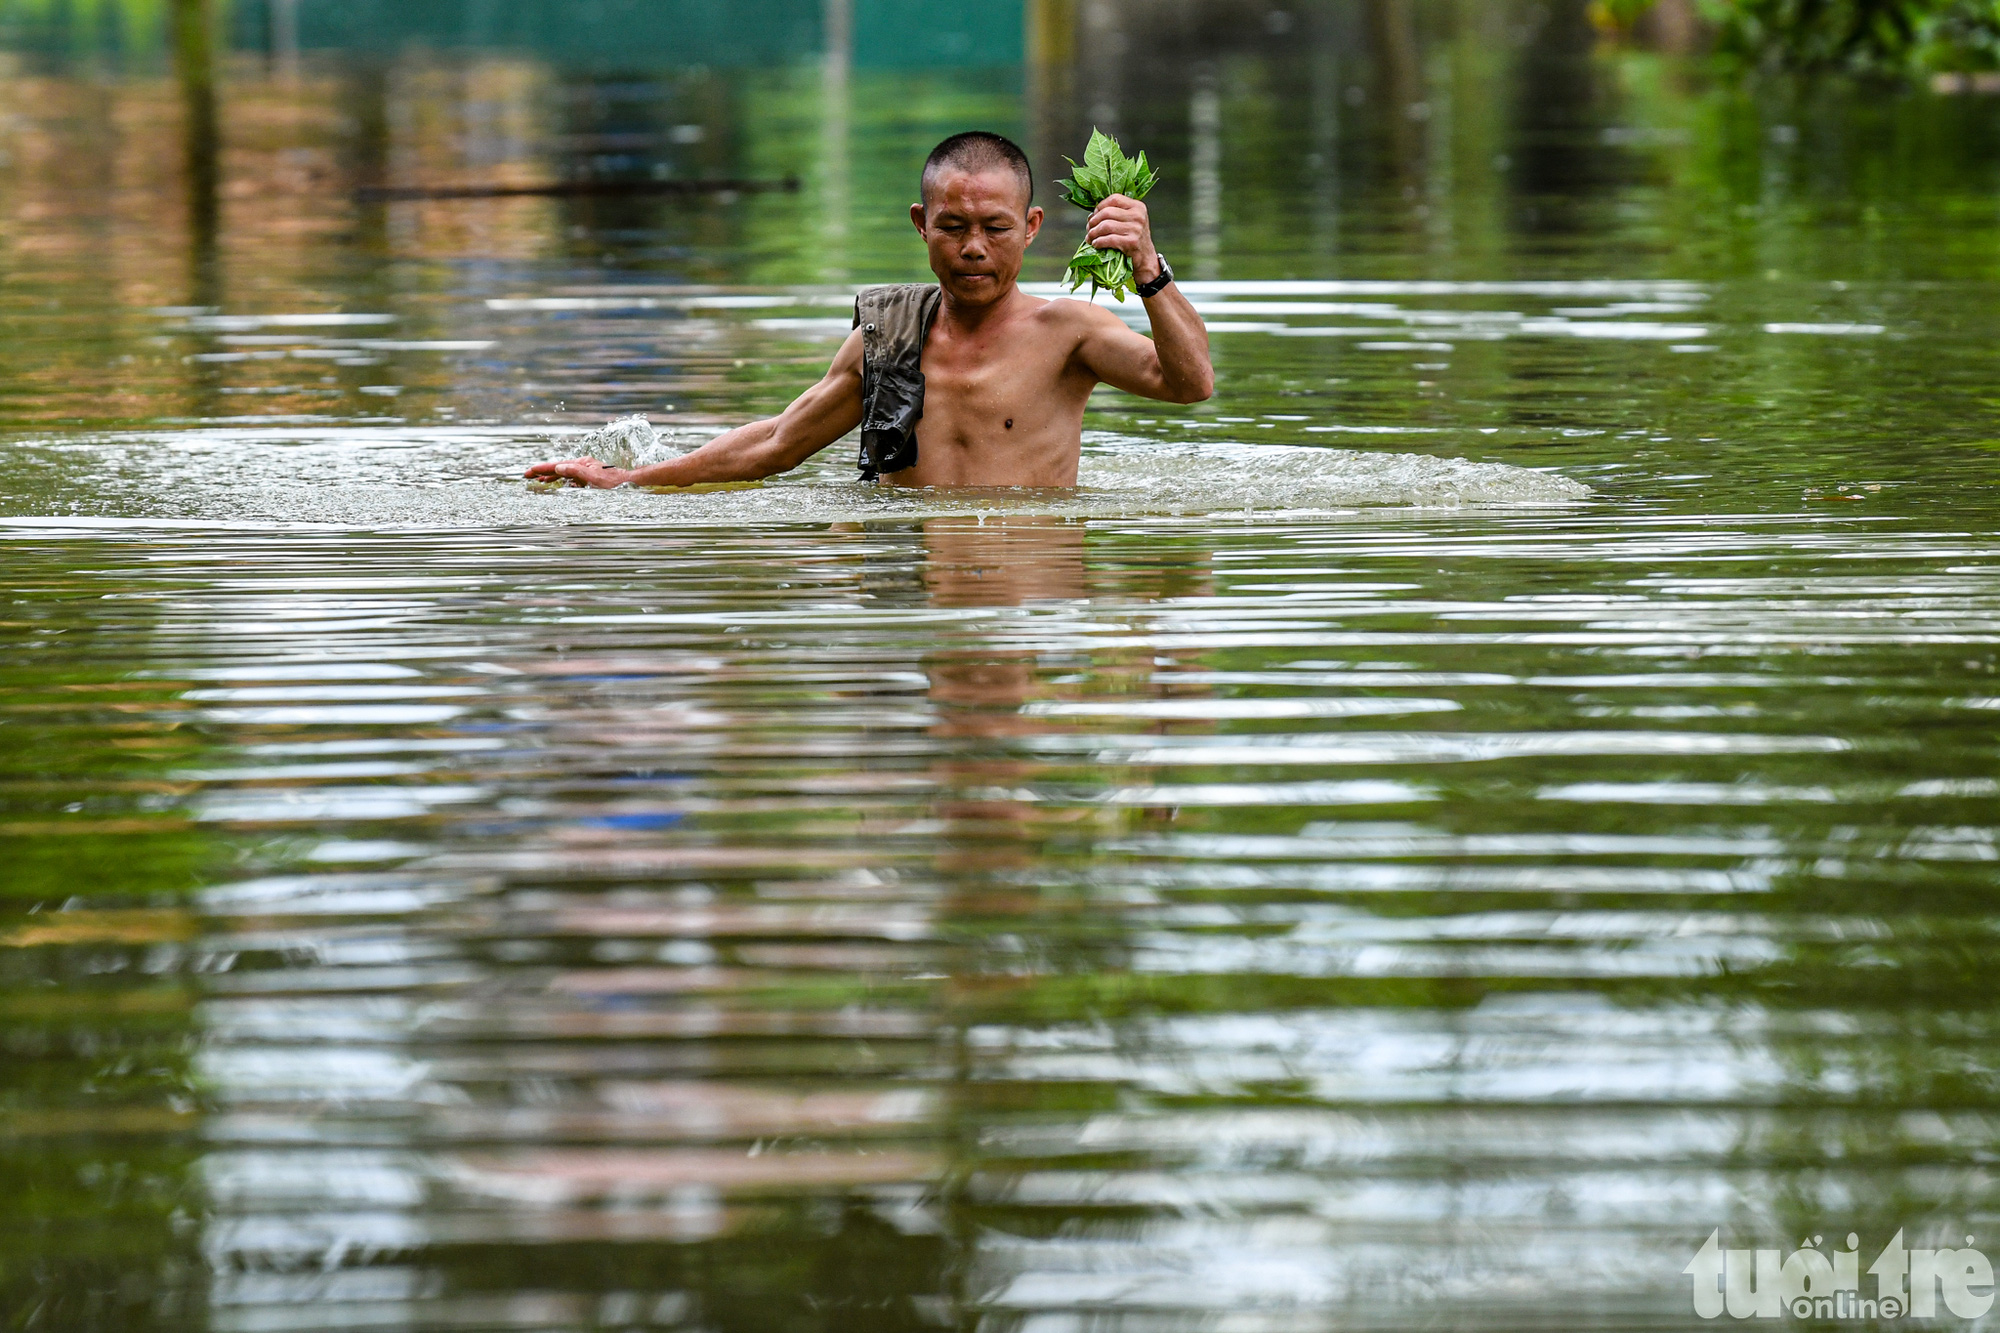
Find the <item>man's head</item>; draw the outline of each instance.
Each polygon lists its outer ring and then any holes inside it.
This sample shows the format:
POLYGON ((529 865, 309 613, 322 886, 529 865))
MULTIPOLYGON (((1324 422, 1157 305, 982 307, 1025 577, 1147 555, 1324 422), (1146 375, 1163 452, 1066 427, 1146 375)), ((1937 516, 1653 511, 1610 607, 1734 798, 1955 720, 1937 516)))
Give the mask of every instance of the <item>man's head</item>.
POLYGON ((986 131, 956 134, 940 143, 927 158, 921 180, 921 203, 911 205, 911 219, 927 243, 931 268, 946 292, 958 303, 981 305, 1002 298, 1014 288, 1026 248, 1040 229, 1044 213, 1032 203, 1033 178, 1025 153, 1008 139, 986 131))
POLYGON ((1020 208, 1024 216, 1033 201, 1033 179, 1031 167, 1025 153, 1008 138, 988 131, 969 131, 950 136, 935 147, 926 160, 921 177, 921 197, 925 206, 932 204, 935 189, 946 175, 957 172, 979 174, 996 171, 1014 176, 1021 194, 1020 208))

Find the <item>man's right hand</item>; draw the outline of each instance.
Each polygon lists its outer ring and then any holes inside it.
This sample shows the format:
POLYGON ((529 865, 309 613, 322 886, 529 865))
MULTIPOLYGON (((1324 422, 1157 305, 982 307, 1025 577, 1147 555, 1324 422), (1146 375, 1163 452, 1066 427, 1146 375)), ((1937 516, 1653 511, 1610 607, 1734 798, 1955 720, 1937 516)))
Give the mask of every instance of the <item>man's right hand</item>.
POLYGON ((753 422, 720 434, 694 451, 635 469, 609 467, 591 456, 538 464, 526 470, 528 480, 557 480, 606 490, 626 485, 671 487, 756 480, 788 470, 861 424, 862 333, 858 328, 847 336, 824 378, 797 398, 779 417, 753 422))
POLYGON ((542 463, 531 466, 524 474, 528 480, 563 480, 572 484, 604 489, 615 488, 626 484, 630 478, 629 471, 603 464, 594 458, 586 457, 542 463))
POLYGON ((1160 273, 1160 257, 1151 235, 1149 213, 1143 202, 1122 194, 1112 194, 1101 201, 1088 219, 1085 237, 1094 248, 1119 250, 1127 256, 1140 283, 1152 282, 1160 273))

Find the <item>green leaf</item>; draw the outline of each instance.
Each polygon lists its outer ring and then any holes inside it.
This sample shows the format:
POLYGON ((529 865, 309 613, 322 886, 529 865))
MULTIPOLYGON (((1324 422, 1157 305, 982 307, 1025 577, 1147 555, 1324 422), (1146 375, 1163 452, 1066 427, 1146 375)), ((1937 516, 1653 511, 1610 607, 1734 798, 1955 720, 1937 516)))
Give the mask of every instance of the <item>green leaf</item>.
POLYGON ((1157 182, 1157 174, 1150 168, 1143 150, 1136 160, 1136 166, 1132 188, 1126 192, 1135 199, 1143 198, 1157 182))
POLYGON ((1151 167, 1143 151, 1135 158, 1127 158, 1115 139, 1094 129, 1082 163, 1065 157, 1073 169, 1071 177, 1055 182, 1064 190, 1066 198, 1077 207, 1092 210, 1107 197, 1117 193, 1135 199, 1143 198, 1158 181, 1158 174, 1151 167))
POLYGON ((1123 156, 1116 141, 1094 127, 1086 149, 1085 164, 1107 175, 1113 161, 1123 156))
POLYGON ((1112 285, 1104 269, 1112 252, 1097 250, 1086 241, 1079 246, 1069 265, 1065 275, 1073 292, 1087 280, 1092 284, 1093 290, 1112 285))

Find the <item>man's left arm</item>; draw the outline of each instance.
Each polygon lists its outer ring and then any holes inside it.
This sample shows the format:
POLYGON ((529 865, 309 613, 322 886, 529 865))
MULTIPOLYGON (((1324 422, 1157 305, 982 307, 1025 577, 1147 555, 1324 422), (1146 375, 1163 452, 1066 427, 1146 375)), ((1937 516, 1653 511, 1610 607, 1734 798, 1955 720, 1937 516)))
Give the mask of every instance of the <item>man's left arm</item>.
MULTIPOLYGON (((1103 318, 1093 319, 1078 353, 1099 380, 1140 396, 1177 403, 1194 403, 1213 396, 1214 379, 1205 324, 1175 282, 1144 301, 1154 337, 1149 341, 1107 311, 1103 318)), ((1085 236, 1095 247, 1121 250, 1130 258, 1140 285, 1157 279, 1163 264, 1151 237, 1149 215, 1143 203, 1123 195, 1111 195, 1092 212, 1085 236)))

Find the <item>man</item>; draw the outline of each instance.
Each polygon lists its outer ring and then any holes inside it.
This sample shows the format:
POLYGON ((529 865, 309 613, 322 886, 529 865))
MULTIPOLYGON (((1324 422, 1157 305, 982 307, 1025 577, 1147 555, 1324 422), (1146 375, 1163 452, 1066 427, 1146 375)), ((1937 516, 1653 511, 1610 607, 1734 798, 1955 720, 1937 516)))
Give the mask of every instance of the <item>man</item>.
POLYGON ((869 289, 857 302, 856 329, 843 343, 825 376, 776 417, 732 429, 684 456, 636 469, 618 469, 584 458, 535 465, 525 475, 593 486, 677 486, 758 479, 786 471, 861 426, 863 475, 912 486, 1067 487, 1077 482, 1082 415, 1093 387, 1101 381, 1140 396, 1182 404, 1205 400, 1214 389, 1205 327, 1153 245, 1146 207, 1138 200, 1113 194, 1091 214, 1085 235, 1097 247, 1121 249, 1132 261, 1154 336, 1147 340, 1109 311, 1080 301, 1036 299, 1016 286, 1024 254, 1043 225, 1026 156, 1001 135, 972 132, 947 138, 927 159, 911 219, 925 242, 937 286, 869 289))

